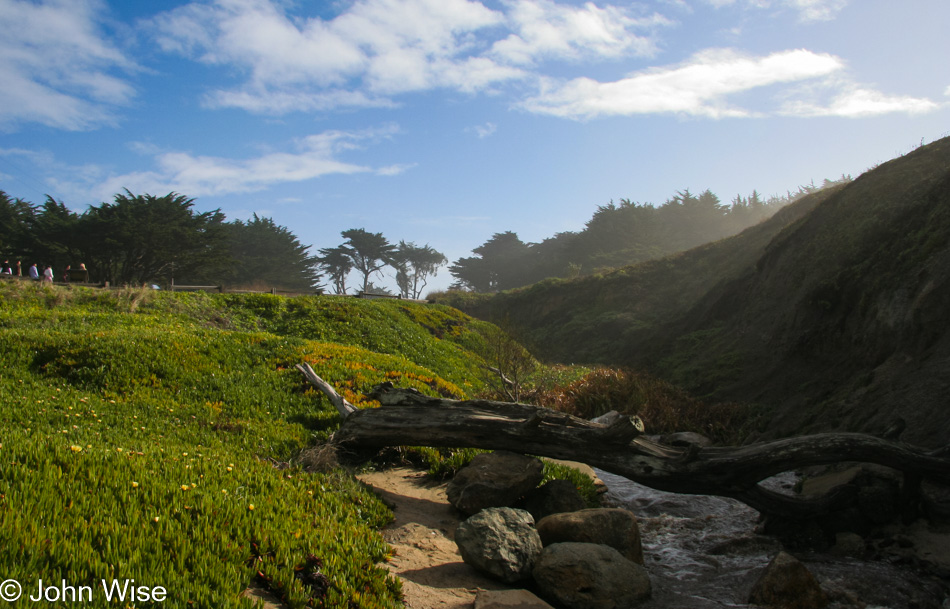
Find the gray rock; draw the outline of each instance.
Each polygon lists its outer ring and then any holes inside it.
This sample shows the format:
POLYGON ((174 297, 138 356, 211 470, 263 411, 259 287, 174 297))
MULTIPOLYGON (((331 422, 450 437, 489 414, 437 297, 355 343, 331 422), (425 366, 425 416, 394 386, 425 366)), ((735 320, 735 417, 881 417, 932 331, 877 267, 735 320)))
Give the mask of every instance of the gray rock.
POLYGON ((565 542, 577 542, 607 545, 619 551, 624 557, 638 564, 643 564, 643 556, 641 538, 636 516, 630 511, 620 508, 595 508, 566 513, 555 514, 545 517, 538 522, 537 529, 544 546, 565 542))
POLYGON ((533 571, 534 579, 541 595, 556 604, 571 609, 629 609, 650 597, 652 590, 648 573, 642 566, 627 559, 613 548, 599 544, 566 542, 553 544, 545 548, 533 571))
POLYGON ((528 590, 519 589, 515 590, 487 590, 479 589, 476 594, 474 605, 474 609, 554 609, 551 605, 539 598, 528 590))
POLYGON ((849 532, 836 533, 836 538, 834 546, 829 551, 832 555, 858 558, 863 556, 865 552, 866 544, 863 538, 859 535, 849 532))
POLYGON ((522 503, 522 507, 531 513, 537 522, 548 515, 559 513, 579 511, 587 508, 587 503, 581 496, 574 484, 568 480, 551 480, 543 485, 530 491, 525 497, 522 503))
POLYGON ((538 459, 515 453, 504 451, 497 451, 478 455, 449 482, 446 489, 448 501, 465 515, 472 515, 485 508, 510 506, 539 484, 543 477, 543 463, 538 459))
POLYGON ((820 609, 828 605, 828 599, 811 572, 793 556, 785 552, 781 552, 774 557, 752 589, 749 602, 777 609, 820 609))
POLYGON ((508 583, 512 583, 529 577, 542 549, 541 541, 534 527, 534 519, 527 511, 502 507, 484 509, 459 524, 455 533, 455 540, 464 562, 492 577, 508 583))

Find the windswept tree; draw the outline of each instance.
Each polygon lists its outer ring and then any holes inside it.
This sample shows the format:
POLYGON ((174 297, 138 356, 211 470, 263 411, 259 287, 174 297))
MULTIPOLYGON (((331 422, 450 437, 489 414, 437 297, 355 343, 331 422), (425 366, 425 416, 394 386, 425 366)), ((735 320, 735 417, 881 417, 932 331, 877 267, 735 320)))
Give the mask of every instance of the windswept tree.
POLYGON ((363 292, 368 292, 370 277, 374 274, 381 274, 382 269, 391 264, 392 258, 395 248, 381 233, 370 233, 363 229, 348 229, 340 234, 347 240, 341 247, 345 250, 352 261, 354 269, 358 271, 363 277, 362 288, 363 292))
POLYGON ((81 218, 78 227, 84 239, 81 245, 87 265, 94 277, 117 284, 137 284, 174 279, 180 281, 187 281, 221 265, 228 257, 224 218, 219 209, 198 214, 193 208, 193 200, 173 192, 160 197, 147 194, 134 195, 126 189, 125 194, 117 194, 113 202, 91 207, 81 218))
POLYGON ((529 245, 521 241, 516 232, 495 233, 486 243, 472 250, 478 257, 464 258, 457 260, 449 270, 451 274, 458 280, 457 284, 477 292, 493 292, 518 287, 527 283, 525 279, 529 274, 531 266, 529 245))
POLYGON ((261 284, 286 290, 307 292, 319 289, 320 275, 317 270, 318 258, 308 254, 309 246, 302 245, 294 234, 286 227, 278 225, 270 218, 262 218, 255 215, 245 223, 239 220, 225 224, 232 260, 221 278, 235 285, 248 284, 261 284))
POLYGON ((37 211, 32 232, 31 249, 36 259, 57 269, 57 273, 67 265, 78 265, 81 261, 80 256, 81 235, 79 229, 80 215, 68 209, 65 204, 47 196, 46 202, 37 211))
POLYGON ((426 285, 429 277, 436 275, 439 268, 448 262, 445 256, 427 244, 421 247, 411 242, 401 241, 392 256, 392 264, 397 271, 396 280, 402 297, 418 299, 426 285))
POLYGON ((347 290, 346 283, 347 277, 353 268, 353 262, 347 250, 342 246, 338 246, 333 248, 321 248, 319 251, 320 255, 316 259, 318 265, 328 276, 333 285, 334 292, 339 295, 345 295, 347 290))

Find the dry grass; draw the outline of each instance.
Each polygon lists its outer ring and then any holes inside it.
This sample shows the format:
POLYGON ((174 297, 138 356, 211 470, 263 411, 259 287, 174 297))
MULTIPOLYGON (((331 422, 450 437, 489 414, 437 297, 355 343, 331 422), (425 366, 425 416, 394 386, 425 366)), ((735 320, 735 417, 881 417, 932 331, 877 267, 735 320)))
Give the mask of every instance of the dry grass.
POLYGON ((653 434, 692 431, 703 434, 718 444, 740 444, 757 421, 757 413, 751 406, 737 403, 707 404, 692 397, 683 390, 643 372, 611 368, 598 368, 574 382, 538 393, 534 398, 537 404, 589 419, 613 410, 630 415, 638 415, 644 420, 648 433, 653 434))
POLYGON ((306 471, 312 473, 327 473, 333 470, 339 466, 337 455, 337 449, 335 445, 330 443, 316 445, 308 448, 301 452, 297 459, 297 463, 306 471))

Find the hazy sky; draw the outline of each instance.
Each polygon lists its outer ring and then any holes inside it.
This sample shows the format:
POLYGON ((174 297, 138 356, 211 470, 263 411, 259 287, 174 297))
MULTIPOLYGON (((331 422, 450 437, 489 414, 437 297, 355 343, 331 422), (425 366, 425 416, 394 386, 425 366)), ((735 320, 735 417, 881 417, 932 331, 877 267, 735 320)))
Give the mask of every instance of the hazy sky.
MULTIPOLYGON (((498 232, 514 229, 526 242, 581 228, 597 206, 623 198, 660 204, 678 190, 711 190, 726 203, 738 193, 784 194, 798 185, 862 171, 950 133, 950 1, 941 0, 664 0, 654 2, 519 0, 362 0, 354 1, 228 0, 185 2, 147 0, 0 0, 0 190, 40 204, 48 193, 79 212, 120 192, 187 195, 201 211, 219 208, 231 219, 267 215, 316 248, 339 245, 341 230, 357 227, 437 248, 454 261, 498 232)), ((444 269, 434 285, 452 280, 444 269)))

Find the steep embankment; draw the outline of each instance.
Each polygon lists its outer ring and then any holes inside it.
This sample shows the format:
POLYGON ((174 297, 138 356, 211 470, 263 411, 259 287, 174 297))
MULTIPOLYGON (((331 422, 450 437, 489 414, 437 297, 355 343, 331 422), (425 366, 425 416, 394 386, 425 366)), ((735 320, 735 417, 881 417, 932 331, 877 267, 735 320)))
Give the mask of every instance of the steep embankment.
POLYGON ((950 167, 950 139, 944 139, 869 171, 854 182, 804 198, 763 223, 731 238, 667 258, 576 281, 550 281, 474 303, 465 309, 482 318, 510 323, 544 357, 561 361, 591 361, 647 367, 697 393, 715 399, 752 401, 770 409, 769 436, 833 429, 877 431, 899 415, 909 423, 904 439, 927 444, 945 443, 950 429, 946 402, 950 392, 950 167))
POLYGON ((779 234, 752 268, 741 277, 711 290, 689 313, 654 337, 638 356, 634 349, 627 350, 628 360, 652 364, 673 379, 724 398, 750 400, 776 406, 767 434, 773 436, 828 429, 880 431, 898 415, 908 421, 904 439, 927 444, 944 444, 950 428, 946 399, 950 396, 950 174, 950 139, 944 139, 872 170, 834 194, 799 221, 779 234))

